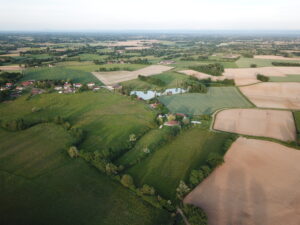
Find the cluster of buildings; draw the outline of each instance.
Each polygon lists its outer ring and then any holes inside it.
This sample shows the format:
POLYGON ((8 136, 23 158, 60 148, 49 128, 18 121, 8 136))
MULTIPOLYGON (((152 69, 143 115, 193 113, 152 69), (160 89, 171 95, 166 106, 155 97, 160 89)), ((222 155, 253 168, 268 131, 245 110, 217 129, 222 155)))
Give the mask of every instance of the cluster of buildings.
POLYGON ((18 85, 17 86, 13 83, 9 82, 4 85, 5 86, 0 87, 0 91, 10 90, 14 89, 18 91, 22 91, 28 88, 33 86, 35 82, 34 80, 29 80, 31 81, 26 81, 22 82, 18 85))
MULTIPOLYGON (((83 84, 79 83, 73 83, 65 82, 64 85, 58 85, 54 87, 54 90, 58 91, 58 93, 74 93, 79 89, 83 87, 83 84)), ((96 85, 94 82, 90 82, 86 84, 87 88, 91 90, 96 91, 100 90, 101 87, 96 85)))

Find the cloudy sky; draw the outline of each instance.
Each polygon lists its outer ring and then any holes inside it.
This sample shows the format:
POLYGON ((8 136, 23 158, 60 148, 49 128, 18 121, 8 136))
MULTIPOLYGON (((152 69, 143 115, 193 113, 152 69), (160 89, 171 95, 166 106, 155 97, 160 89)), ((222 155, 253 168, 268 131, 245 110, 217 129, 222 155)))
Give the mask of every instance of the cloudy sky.
POLYGON ((127 30, 154 29, 163 30, 168 29, 172 30, 176 29, 193 30, 266 30, 300 30, 300 0, 204 0, 93 0, 0 0, 0 30, 41 30, 45 31, 56 30, 127 30))

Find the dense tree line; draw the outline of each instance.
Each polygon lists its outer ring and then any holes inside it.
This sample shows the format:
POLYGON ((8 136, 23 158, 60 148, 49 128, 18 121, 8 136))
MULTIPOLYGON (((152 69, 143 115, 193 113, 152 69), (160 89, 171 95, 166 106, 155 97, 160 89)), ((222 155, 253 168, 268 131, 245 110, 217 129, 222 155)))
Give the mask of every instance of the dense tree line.
POLYGON ((261 74, 257 74, 257 80, 259 80, 263 82, 268 82, 269 81, 269 77, 265 76, 261 74))
POLYGON ((300 63, 294 62, 272 62, 272 65, 277 66, 286 66, 295 67, 300 66, 300 63))
POLYGON ((152 76, 148 76, 138 75, 138 79, 142 81, 143 81, 159 86, 165 86, 166 84, 165 82, 160 79, 156 78, 152 76))
POLYGON ((21 73, 17 72, 3 72, 1 73, 0 74, 0 86, 3 85, 5 85, 5 83, 15 83, 24 76, 21 73))
POLYGON ((224 71, 224 68, 222 64, 218 63, 214 63, 214 64, 203 65, 195 66, 191 66, 190 69, 200 72, 201 72, 215 76, 221 76, 224 71))

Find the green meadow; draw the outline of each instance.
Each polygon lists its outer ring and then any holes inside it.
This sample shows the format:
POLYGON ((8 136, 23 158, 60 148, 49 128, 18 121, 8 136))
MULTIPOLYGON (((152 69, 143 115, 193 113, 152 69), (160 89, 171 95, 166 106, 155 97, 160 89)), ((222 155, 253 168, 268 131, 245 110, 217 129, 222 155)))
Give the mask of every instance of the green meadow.
POLYGON ((212 132, 199 128, 192 128, 183 132, 172 141, 162 146, 144 160, 129 169, 128 173, 132 175, 137 185, 147 184, 152 186, 164 197, 174 200, 177 186, 178 186, 180 180, 186 181, 192 169, 196 169, 205 164, 207 157, 209 153, 220 153, 222 156, 222 147, 225 141, 229 136, 229 134, 212 132))
POLYGON ((36 225, 43 224, 48 225, 59 224, 70 225, 79 224, 94 225, 98 224, 107 225, 138 225, 142 224, 149 225, 164 225, 169 224, 170 218, 166 211, 154 208, 144 202, 131 192, 98 171, 80 159, 70 159, 65 148, 72 139, 64 129, 57 125, 47 123, 38 125, 25 130, 16 132, 10 132, 0 129, 0 203, 0 224, 27 224, 36 225))
POLYGON ((43 80, 47 79, 58 80, 65 80, 69 79, 73 81, 74 82, 80 82, 84 83, 93 82, 100 84, 101 84, 101 82, 91 74, 91 73, 75 69, 73 69, 62 67, 54 67, 48 68, 50 67, 47 67, 43 68, 34 68, 25 70, 23 79, 21 80, 43 80))
POLYGON ((245 108, 253 106, 239 91, 236 87, 210 87, 207 93, 191 93, 181 94, 169 96, 163 96, 159 97, 160 102, 162 102, 171 112, 178 113, 183 113, 191 115, 210 114, 221 108, 245 108))

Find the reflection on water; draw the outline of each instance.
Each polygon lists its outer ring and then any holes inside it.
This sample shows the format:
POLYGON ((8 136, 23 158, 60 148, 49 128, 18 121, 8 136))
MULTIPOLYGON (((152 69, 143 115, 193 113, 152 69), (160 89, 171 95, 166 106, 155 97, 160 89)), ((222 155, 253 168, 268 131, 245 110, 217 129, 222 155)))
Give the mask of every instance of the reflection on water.
POLYGON ((187 91, 181 88, 173 88, 171 89, 167 89, 163 92, 151 91, 153 90, 145 91, 133 91, 129 94, 134 95, 134 94, 136 95, 140 98, 145 99, 143 100, 148 100, 153 98, 157 96, 165 95, 169 95, 176 94, 184 93, 187 91))

